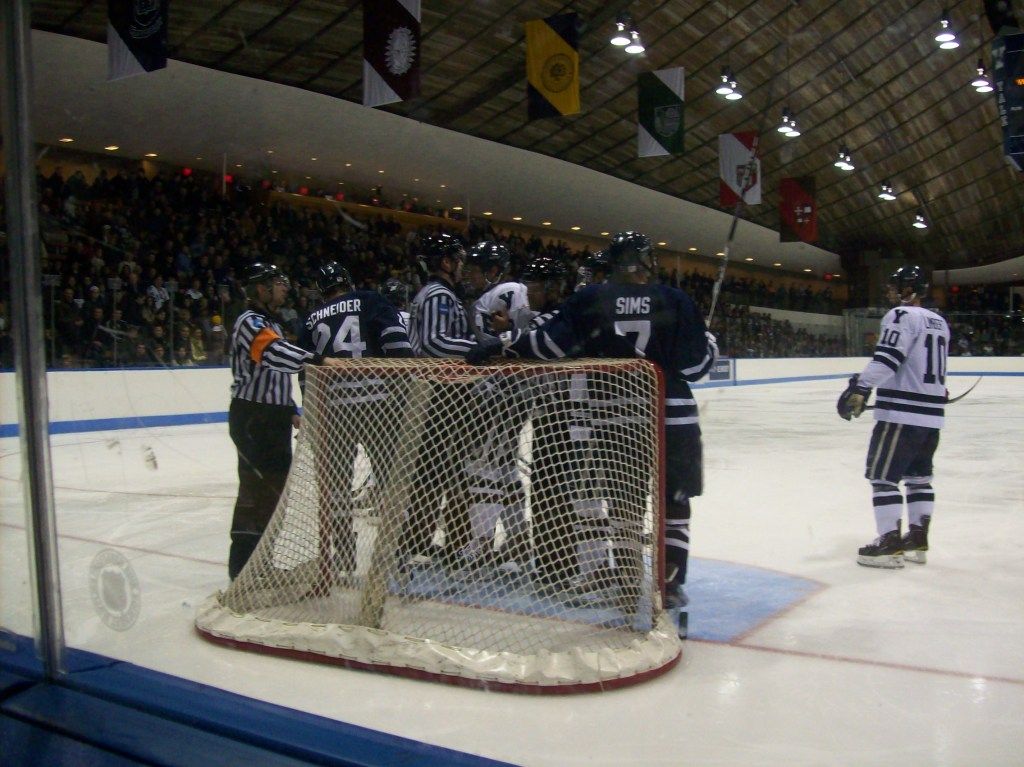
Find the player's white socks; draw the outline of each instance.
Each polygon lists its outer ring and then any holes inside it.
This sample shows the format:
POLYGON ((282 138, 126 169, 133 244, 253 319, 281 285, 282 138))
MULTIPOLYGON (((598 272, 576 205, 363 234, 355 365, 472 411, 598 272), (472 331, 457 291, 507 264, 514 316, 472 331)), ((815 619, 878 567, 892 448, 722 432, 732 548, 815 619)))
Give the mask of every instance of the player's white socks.
POLYGON ((931 477, 906 477, 904 481, 907 493, 908 518, 911 525, 922 526, 922 517, 927 516, 931 517, 933 513, 935 495, 931 483, 931 477))
POLYGON ((872 480, 872 499, 878 536, 881 536, 896 529, 902 515, 903 501, 903 495, 895 483, 879 480, 872 480))

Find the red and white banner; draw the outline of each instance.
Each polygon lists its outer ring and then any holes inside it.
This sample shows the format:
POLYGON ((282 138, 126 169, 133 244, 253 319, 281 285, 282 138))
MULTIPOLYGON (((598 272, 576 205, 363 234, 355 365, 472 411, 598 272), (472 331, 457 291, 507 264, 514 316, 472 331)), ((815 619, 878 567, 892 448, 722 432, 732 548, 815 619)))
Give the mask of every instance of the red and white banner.
POLYGON ((405 100, 418 96, 420 87, 420 0, 363 0, 364 37, 363 88, 363 104, 372 107, 405 100))
POLYGON ((743 202, 748 205, 756 205, 761 203, 761 166, 759 157, 754 157, 758 141, 758 133, 754 131, 719 135, 720 195, 720 206, 726 208, 733 208, 739 201, 742 187, 743 202), (754 158, 753 167, 748 168, 754 158))

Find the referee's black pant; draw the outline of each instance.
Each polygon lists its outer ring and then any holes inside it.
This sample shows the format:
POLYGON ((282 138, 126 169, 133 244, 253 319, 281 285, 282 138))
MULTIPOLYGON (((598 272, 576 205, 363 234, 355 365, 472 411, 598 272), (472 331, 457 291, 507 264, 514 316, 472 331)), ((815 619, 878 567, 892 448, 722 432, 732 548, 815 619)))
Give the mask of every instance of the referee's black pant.
POLYGON ((274 511, 285 484, 292 457, 292 418, 295 413, 294 406, 265 404, 232 398, 229 411, 229 432, 238 454, 238 466, 239 488, 230 531, 231 542, 228 567, 230 579, 234 579, 239 574, 255 549, 274 511))

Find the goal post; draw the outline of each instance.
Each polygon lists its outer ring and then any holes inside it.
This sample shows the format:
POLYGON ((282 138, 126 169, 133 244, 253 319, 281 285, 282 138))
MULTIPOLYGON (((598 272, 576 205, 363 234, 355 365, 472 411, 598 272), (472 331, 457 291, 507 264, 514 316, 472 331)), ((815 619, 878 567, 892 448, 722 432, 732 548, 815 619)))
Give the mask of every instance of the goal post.
POLYGON ((303 419, 288 480, 272 520, 247 565, 226 590, 210 596, 197 612, 196 627, 205 638, 240 648, 491 689, 551 693, 599 690, 638 682, 669 670, 682 651, 675 627, 663 609, 663 390, 658 368, 644 360, 583 359, 556 363, 508 362, 477 369, 454 359, 361 359, 336 367, 306 367, 303 419))

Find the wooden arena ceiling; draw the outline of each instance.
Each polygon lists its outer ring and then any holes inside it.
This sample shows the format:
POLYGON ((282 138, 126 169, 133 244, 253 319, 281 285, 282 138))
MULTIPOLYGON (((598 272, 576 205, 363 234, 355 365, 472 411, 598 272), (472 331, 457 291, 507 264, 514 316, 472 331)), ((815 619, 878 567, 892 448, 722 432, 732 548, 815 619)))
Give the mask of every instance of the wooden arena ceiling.
MULTIPOLYGON (((422 0, 421 98, 384 109, 421 121, 563 159, 706 206, 718 207, 718 134, 760 128, 763 138, 764 203, 743 216, 777 230, 778 181, 784 176, 816 176, 823 247, 838 253, 892 249, 940 268, 971 266, 1024 255, 1024 178, 1005 162, 994 94, 980 95, 969 86, 979 54, 987 60, 992 36, 978 0, 947 3, 961 46, 953 51, 939 50, 934 38, 943 7, 937 0, 886 0, 882 2, 789 2, 785 0, 671 1, 500 2, 496 0, 422 0), (572 117, 526 121, 524 21, 571 11, 578 13, 583 24, 580 40, 582 112, 572 117), (686 154, 678 158, 636 158, 636 76, 640 71, 684 66, 686 75, 686 154), (648 51, 633 57, 607 43, 613 23, 619 11, 631 12, 648 51), (728 103, 714 93, 722 66, 734 69, 745 99, 728 103), (795 112, 804 135, 786 140, 775 130, 785 104, 795 112), (858 169, 848 174, 832 166, 840 144, 848 145, 858 169), (884 203, 875 196, 886 179, 896 188, 898 200, 884 203), (909 226, 920 209, 931 226, 923 232, 909 226)), ((358 103, 362 94, 362 13, 360 0, 204 0, 200 3, 170 0, 169 55, 181 61, 307 89, 358 103)), ((95 0, 48 0, 32 3, 33 28, 104 42, 107 3, 95 0)))

